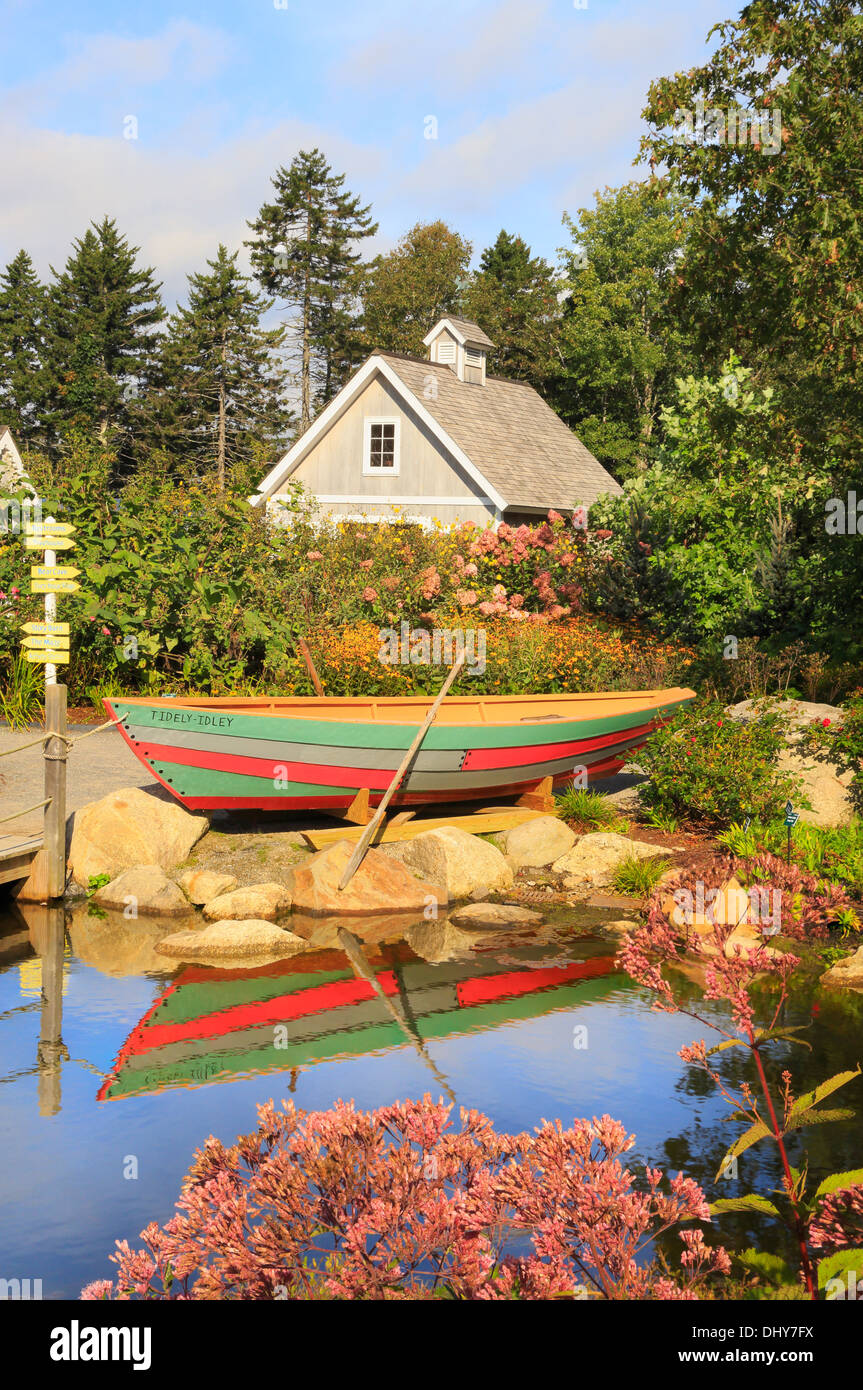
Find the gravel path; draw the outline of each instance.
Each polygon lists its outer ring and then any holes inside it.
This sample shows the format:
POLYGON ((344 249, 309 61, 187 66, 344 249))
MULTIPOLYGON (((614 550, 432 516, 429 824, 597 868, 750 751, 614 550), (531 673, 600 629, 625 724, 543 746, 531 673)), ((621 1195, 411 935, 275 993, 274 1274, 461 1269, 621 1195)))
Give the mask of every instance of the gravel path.
MULTIPOLYGON (((67 766, 67 813, 72 812, 120 787, 152 787, 158 785, 114 729, 107 729, 89 738, 85 742, 69 751, 67 766)), ((11 757, 3 757, 4 753, 39 736, 41 728, 13 732, 0 724, 0 815, 4 816, 32 805, 44 798, 42 748, 37 745, 11 757)), ((4 833, 41 832, 43 812, 39 810, 0 826, 4 833)), ((74 738, 99 726, 70 725, 70 736, 74 738)))

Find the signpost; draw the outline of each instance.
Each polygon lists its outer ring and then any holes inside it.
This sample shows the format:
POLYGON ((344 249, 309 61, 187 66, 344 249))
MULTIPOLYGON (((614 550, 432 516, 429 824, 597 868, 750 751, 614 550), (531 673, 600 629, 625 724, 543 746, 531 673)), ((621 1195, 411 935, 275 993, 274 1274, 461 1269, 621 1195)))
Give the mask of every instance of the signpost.
POLYGON ((74 549, 74 526, 50 518, 25 527, 24 543, 27 550, 44 551, 44 563, 31 566, 31 593, 44 595, 44 620, 24 623, 23 654, 28 662, 43 664, 45 673, 45 719, 44 780, 46 804, 44 815, 43 847, 34 864, 32 877, 38 876, 41 890, 49 901, 63 896, 66 878, 66 784, 67 730, 66 686, 57 682, 57 665, 68 664, 70 657, 70 625, 56 620, 57 594, 77 592, 80 570, 73 565, 57 565, 57 552, 74 549))

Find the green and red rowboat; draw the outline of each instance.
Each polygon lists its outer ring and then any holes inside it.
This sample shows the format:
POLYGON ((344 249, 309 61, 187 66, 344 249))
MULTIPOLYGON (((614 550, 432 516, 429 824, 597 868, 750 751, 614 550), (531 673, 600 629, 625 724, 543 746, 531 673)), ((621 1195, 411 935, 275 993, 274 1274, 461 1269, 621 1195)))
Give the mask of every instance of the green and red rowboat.
MULTIPOLYGON (((113 1100, 172 1088, 226 1082, 239 1075, 298 1070, 318 1062, 381 1053, 408 1045, 406 1031, 393 1018, 370 981, 356 977, 340 952, 327 950, 248 970, 186 966, 160 995, 128 1037, 98 1093, 98 1100, 113 1100), (287 1028, 287 1044, 277 1045, 274 1030, 278 1024, 287 1028)), ((577 1009, 601 999, 620 983, 612 955, 599 955, 565 964, 548 964, 531 949, 514 951, 508 961, 482 960, 432 965, 418 959, 400 942, 381 951, 370 947, 370 967, 379 990, 401 1008, 412 1035, 422 1044, 535 1018, 558 1010, 577 1009)))
MULTIPOLYGON (((387 698, 338 697, 105 699, 104 705, 137 757, 174 796, 190 809, 230 808, 343 811, 364 788, 373 806, 382 797, 432 703, 431 696, 387 698)), ((590 780, 615 774, 656 727, 696 695, 687 688, 643 692, 536 696, 448 696, 392 799, 397 806, 508 798, 532 791, 547 777, 561 787, 582 767, 590 780)))

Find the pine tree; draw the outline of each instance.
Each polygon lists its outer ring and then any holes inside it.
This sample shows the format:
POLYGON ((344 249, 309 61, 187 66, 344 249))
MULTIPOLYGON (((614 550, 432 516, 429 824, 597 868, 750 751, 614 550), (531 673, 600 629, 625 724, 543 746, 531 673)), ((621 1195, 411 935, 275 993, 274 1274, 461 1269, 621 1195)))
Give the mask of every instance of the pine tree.
POLYGON ((285 367, 278 354, 284 335, 284 328, 264 329, 261 318, 273 303, 255 292, 250 279, 237 269, 237 252, 230 254, 220 243, 215 259, 207 261, 209 272, 190 275, 188 307, 179 309, 170 319, 155 375, 154 390, 141 402, 142 431, 148 445, 200 472, 214 471, 223 490, 228 472, 253 461, 256 452, 280 453, 291 424, 291 413, 285 399, 285 367))
POLYGON ((32 444, 40 442, 41 412, 43 388, 42 375, 44 292, 27 251, 21 250, 0 276, 0 421, 10 426, 19 443, 32 444))
POLYGON ((140 267, 136 261, 139 248, 131 247, 108 216, 73 243, 73 251, 61 275, 52 270, 56 280, 48 291, 46 319, 47 361, 49 368, 50 424, 58 435, 72 427, 97 432, 104 447, 112 436, 127 432, 140 382, 151 365, 157 341, 156 327, 166 316, 152 269, 140 267))
POLYGON ((363 307, 363 326, 367 350, 381 349, 421 356, 425 354, 423 339, 438 320, 448 313, 461 311, 461 300, 472 249, 471 244, 439 220, 428 224, 417 224, 407 232, 395 249, 376 262, 366 288, 363 307))
POLYGON ((322 152, 300 150, 289 168, 280 167, 272 180, 276 198, 262 206, 256 220, 247 224, 255 236, 244 244, 249 246, 252 264, 264 293, 275 296, 291 313, 291 354, 298 358, 302 429, 308 427, 314 404, 323 404, 336 393, 357 354, 353 321, 355 303, 365 274, 357 244, 377 231, 368 206, 362 207, 358 197, 344 191, 345 175, 334 175, 322 152))
POLYGON ((560 318, 555 292, 552 268, 540 258, 531 256, 530 249, 522 238, 501 230, 494 244, 483 252, 479 270, 472 280, 464 298, 465 315, 479 324, 496 345, 489 364, 495 372, 542 387, 552 370, 556 337, 560 318))

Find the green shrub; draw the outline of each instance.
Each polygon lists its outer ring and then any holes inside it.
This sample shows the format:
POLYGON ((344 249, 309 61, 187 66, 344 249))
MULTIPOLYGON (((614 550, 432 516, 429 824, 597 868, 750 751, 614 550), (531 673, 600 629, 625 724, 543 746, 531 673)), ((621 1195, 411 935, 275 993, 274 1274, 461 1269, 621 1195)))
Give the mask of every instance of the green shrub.
POLYGON ((653 733, 638 754, 638 762, 650 779, 639 787, 639 800, 647 810, 670 814, 690 823, 722 828, 750 817, 770 821, 787 798, 798 798, 797 780, 777 767, 779 754, 784 746, 783 723, 777 714, 762 712, 747 721, 729 720, 719 702, 691 703, 662 728, 653 733))

